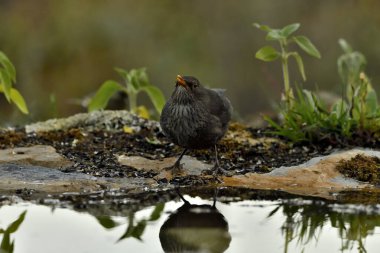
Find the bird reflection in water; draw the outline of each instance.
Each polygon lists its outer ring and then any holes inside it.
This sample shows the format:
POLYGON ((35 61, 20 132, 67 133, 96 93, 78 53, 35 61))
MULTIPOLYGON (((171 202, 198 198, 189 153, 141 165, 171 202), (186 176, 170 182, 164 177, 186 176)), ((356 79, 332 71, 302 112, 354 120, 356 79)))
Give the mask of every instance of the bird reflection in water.
POLYGON ((207 252, 214 253, 223 252, 229 247, 231 240, 228 224, 224 216, 220 213, 216 207, 216 199, 217 191, 215 191, 214 197, 212 205, 202 204, 204 205, 193 205, 182 196, 178 189, 177 191, 179 197, 183 200, 184 204, 169 216, 168 218, 162 226, 160 230, 159 236, 162 248, 166 252, 207 252))

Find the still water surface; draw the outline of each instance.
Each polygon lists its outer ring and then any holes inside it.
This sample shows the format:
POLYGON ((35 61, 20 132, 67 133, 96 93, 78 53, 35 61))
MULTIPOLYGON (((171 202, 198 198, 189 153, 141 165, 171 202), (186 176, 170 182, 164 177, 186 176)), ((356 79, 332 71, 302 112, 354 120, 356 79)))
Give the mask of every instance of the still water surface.
POLYGON ((256 200, 225 203, 218 202, 214 205, 213 200, 207 200, 185 196, 187 204, 180 200, 163 203, 132 213, 126 217, 118 216, 96 216, 83 212, 78 212, 68 209, 29 204, 6 206, 0 207, 0 226, 5 232, 2 236, 2 248, 6 244, 11 244, 14 239, 14 253, 67 253, 142 252, 199 252, 355 252, 380 252, 380 218, 378 206, 360 206, 329 204, 300 199, 271 201, 256 200), (26 211, 24 219, 22 213, 26 211))

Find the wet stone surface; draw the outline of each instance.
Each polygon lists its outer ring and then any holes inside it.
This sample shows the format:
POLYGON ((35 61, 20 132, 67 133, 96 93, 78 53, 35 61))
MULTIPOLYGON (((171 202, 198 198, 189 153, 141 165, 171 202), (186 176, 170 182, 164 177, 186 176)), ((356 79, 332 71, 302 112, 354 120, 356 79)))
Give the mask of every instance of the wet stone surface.
MULTIPOLYGON (((176 161, 178 157, 173 157, 165 158, 161 160, 156 159, 156 160, 149 159, 139 156, 128 156, 122 155, 117 157, 120 164, 129 166, 134 168, 140 171, 154 172, 159 174, 159 177, 165 177, 165 171, 170 171, 172 166, 176 161)), ((195 158, 184 155, 181 161, 181 170, 177 172, 182 176, 201 176, 204 172, 209 171, 213 168, 213 166, 204 162, 200 161, 195 158)))
POLYGON ((21 165, 33 165, 46 167, 51 168, 65 168, 73 165, 68 159, 57 153, 53 147, 45 145, 35 145, 30 147, 19 147, 11 148, 0 150, 0 164, 5 164, 9 163, 21 165))
POLYGON ((62 192, 67 191, 69 192, 87 190, 96 190, 101 188, 102 180, 98 180, 94 177, 78 173, 64 173, 60 170, 37 166, 8 164, 0 164, 0 189, 8 191, 25 188, 47 192, 62 192))

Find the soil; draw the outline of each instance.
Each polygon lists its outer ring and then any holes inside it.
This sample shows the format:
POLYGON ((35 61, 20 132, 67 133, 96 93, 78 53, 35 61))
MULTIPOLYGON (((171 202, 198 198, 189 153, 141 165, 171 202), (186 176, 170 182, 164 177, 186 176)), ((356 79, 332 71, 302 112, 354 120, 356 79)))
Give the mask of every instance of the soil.
POLYGON ((360 181, 367 182, 372 184, 379 185, 380 183, 380 159, 377 157, 365 156, 359 154, 349 160, 341 160, 337 166, 338 171, 344 175, 348 177, 354 178, 360 181))

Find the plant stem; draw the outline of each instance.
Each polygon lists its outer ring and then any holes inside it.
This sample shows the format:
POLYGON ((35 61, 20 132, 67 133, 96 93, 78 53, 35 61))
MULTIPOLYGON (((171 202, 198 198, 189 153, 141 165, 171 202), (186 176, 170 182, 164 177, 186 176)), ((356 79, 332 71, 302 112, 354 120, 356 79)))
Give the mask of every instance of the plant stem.
POLYGON ((285 93, 285 101, 288 109, 290 108, 290 104, 291 94, 289 78, 288 61, 287 63, 288 57, 286 50, 286 41, 280 41, 281 50, 282 66, 284 83, 285 93))
POLYGON ((137 93, 129 91, 131 92, 128 93, 129 107, 130 112, 136 113, 137 109, 137 93))
POLYGON ((288 66, 287 57, 283 57, 282 60, 282 66, 283 72, 284 84, 286 99, 289 100, 290 90, 289 77, 288 66))

